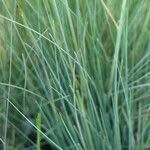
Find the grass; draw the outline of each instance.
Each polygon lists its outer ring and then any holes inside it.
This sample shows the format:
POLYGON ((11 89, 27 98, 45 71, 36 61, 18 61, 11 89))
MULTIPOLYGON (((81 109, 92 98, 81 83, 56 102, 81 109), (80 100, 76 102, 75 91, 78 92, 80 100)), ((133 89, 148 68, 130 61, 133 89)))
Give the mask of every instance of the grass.
POLYGON ((0 148, 5 150, 34 149, 40 150, 51 149, 67 150, 72 149, 83 150, 119 150, 123 149, 136 150, 141 150, 150 149, 150 54, 150 21, 149 0, 118 0, 114 1, 108 0, 36 0, 1 0, 0 3, 0 100, 0 148))

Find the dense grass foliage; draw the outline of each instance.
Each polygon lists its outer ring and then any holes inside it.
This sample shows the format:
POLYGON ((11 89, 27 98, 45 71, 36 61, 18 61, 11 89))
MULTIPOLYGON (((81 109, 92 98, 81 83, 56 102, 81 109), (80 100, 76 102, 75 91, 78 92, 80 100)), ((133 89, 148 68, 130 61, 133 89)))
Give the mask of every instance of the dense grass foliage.
POLYGON ((120 149, 139 150, 150 149, 150 13, 149 8, 150 4, 149 0, 0 0, 0 149, 9 150, 17 150, 24 149, 28 150, 41 149, 46 150, 50 149, 69 150, 73 149, 82 150, 122 150, 120 149))

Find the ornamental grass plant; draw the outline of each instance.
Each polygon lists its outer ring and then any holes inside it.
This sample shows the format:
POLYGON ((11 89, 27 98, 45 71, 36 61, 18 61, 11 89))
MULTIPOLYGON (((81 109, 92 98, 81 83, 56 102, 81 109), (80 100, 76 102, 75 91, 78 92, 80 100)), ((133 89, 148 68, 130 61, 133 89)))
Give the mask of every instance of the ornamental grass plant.
POLYGON ((57 150, 146 150, 150 149, 150 13, 149 9, 150 5, 150 0, 0 0, 0 150, 57 150))

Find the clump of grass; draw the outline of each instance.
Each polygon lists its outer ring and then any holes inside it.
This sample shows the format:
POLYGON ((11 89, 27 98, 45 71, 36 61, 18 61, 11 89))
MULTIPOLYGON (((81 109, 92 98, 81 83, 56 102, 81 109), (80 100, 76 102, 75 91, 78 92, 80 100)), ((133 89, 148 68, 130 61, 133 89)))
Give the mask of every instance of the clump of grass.
POLYGON ((18 0, 6 1, 2 0, 0 4, 0 74, 1 72, 0 81, 0 142, 4 149, 19 149, 23 148, 30 149, 82 149, 87 150, 104 149, 130 149, 149 149, 150 138, 149 134, 150 130, 150 118, 149 114, 150 108, 150 50, 149 37, 150 11, 148 11, 148 0, 134 0, 130 1, 124 0, 120 1, 86 0, 29 0, 22 1, 18 0))

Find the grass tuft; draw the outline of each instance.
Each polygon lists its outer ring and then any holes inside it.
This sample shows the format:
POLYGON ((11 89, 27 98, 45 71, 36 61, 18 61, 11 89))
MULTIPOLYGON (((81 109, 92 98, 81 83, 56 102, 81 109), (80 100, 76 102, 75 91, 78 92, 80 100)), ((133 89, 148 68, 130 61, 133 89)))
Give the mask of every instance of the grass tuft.
POLYGON ((119 150, 123 149, 136 150, 141 150, 150 149, 150 70, 150 30, 149 26, 150 22, 149 0, 118 0, 114 1, 102 0, 19 0, 1 0, 0 3, 0 100, 0 149, 8 150, 27 149, 54 149, 67 150, 71 149, 84 150, 119 150))

